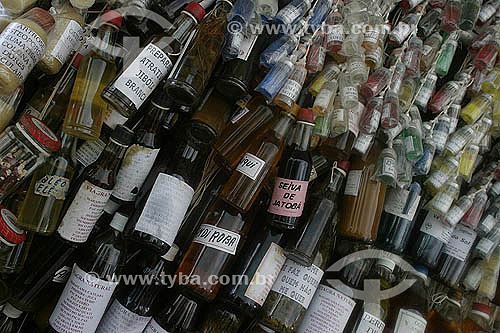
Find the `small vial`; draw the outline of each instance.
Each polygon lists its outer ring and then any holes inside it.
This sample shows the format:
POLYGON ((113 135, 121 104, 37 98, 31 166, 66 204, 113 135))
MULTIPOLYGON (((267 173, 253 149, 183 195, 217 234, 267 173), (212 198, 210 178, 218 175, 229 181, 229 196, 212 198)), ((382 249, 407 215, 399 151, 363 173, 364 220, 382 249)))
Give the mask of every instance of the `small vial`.
POLYGON ((330 81, 334 79, 337 79, 340 73, 340 69, 336 63, 334 62, 329 62, 325 67, 321 73, 317 76, 310 86, 308 91, 312 94, 310 95, 316 96, 320 91, 322 87, 325 82, 330 81))
POLYGON ((439 113, 453 101, 459 91, 460 87, 458 83, 454 81, 449 81, 443 85, 443 86, 439 91, 435 93, 431 100, 428 104, 428 108, 434 113, 439 113))
POLYGON ((290 111, 293 106, 297 100, 299 96, 306 78, 307 76, 307 72, 305 68, 305 60, 303 57, 296 65, 291 75, 283 86, 280 90, 275 99, 275 104, 286 111, 290 111))
POLYGON ((468 195, 464 195, 457 200, 450 209, 444 218, 443 221, 453 227, 455 227, 462 218, 470 208, 474 202, 468 195))
POLYGON ((326 23, 327 28, 326 41, 326 46, 327 52, 331 54, 336 53, 340 51, 345 38, 343 23, 342 24, 343 19, 342 15, 337 11, 336 11, 327 18, 326 23))
POLYGON ((435 69, 436 73, 440 76, 446 76, 450 67, 456 51, 458 43, 456 40, 452 39, 446 41, 441 54, 437 61, 436 67, 435 69))
POLYGON ((428 210, 432 211, 438 214, 443 216, 447 214, 451 207, 453 201, 457 199, 460 191, 460 186, 455 182, 445 185, 444 190, 436 194, 429 202, 427 206, 428 210))
POLYGON ((354 109, 358 104, 358 91, 355 84, 351 80, 350 76, 346 73, 342 73, 340 76, 339 89, 342 104, 345 109, 354 109))
POLYGON ((449 134, 454 133, 456 129, 458 124, 458 117, 461 111, 461 105, 457 104, 451 104, 447 111, 447 114, 450 119, 450 121, 449 134))
POLYGON ((475 131, 472 127, 468 126, 464 126, 451 135, 445 146, 445 153, 449 155, 454 155, 456 156, 473 137, 475 135, 475 131))
POLYGON ((427 106, 428 103, 432 96, 434 89, 435 89, 438 77, 435 73, 429 73, 426 77, 424 82, 422 86, 418 92, 415 98, 414 104, 420 109, 422 110, 426 110, 427 106))
POLYGON ((449 32, 457 31, 459 22, 461 10, 461 5, 460 0, 448 0, 444 8, 440 27, 442 31, 449 32))
POLYGON ((340 98, 335 98, 334 106, 333 108, 331 120, 331 129, 330 133, 331 133, 330 137, 335 137, 344 133, 348 131, 349 127, 349 111, 342 107, 340 100, 340 98))
POLYGON ((325 115, 331 107, 332 105, 337 91, 338 85, 336 80, 331 80, 333 81, 326 82, 323 86, 319 93, 316 97, 314 102, 313 109, 314 112, 320 115, 325 115))
POLYGON ((325 64, 326 52, 326 41, 324 33, 319 32, 314 38, 308 52, 307 57, 306 67, 308 74, 312 75, 317 73, 323 70, 325 64))
POLYGON ((311 8, 311 4, 310 0, 293 0, 280 10, 278 12, 275 18, 275 20, 282 24, 287 25, 291 25, 303 17, 306 12, 311 8))
POLYGON ((447 115, 442 115, 438 120, 434 127, 431 140, 434 142, 437 152, 440 153, 444 150, 447 141, 450 133, 449 129, 450 125, 450 119, 447 115))
POLYGON ((380 183, 393 186, 397 180, 397 161, 396 163, 397 156, 395 151, 392 147, 392 142, 389 142, 389 146, 383 149, 377 161, 376 170, 374 176, 380 183))
POLYGON ((387 87, 391 78, 391 71, 385 67, 381 67, 373 72, 368 78, 366 82, 362 85, 360 89, 360 93, 364 98, 368 100, 377 95, 384 89, 387 87))
POLYGON ((411 75, 418 75, 420 67, 420 62, 422 57, 423 51, 423 43, 421 39, 417 37, 412 37, 408 43, 408 47, 403 57, 402 61, 406 67, 406 72, 411 75))
POLYGON ((413 97, 414 96, 417 89, 417 77, 413 76, 406 76, 403 81, 401 87, 398 98, 399 98, 399 104, 401 108, 403 111, 407 111, 409 108, 411 104, 413 97))
POLYGON ((361 49, 359 53, 349 57, 347 61, 347 73, 349 73, 351 80, 355 85, 359 85, 364 83, 367 81, 369 72, 368 68, 365 63, 364 49, 361 49))
POLYGON ((404 143, 406 151, 406 158, 410 161, 416 161, 420 159, 423 155, 422 130, 422 126, 420 116, 417 108, 413 106, 410 110, 410 114, 412 118, 409 125, 403 132, 404 143))
POLYGON ((383 106, 381 120, 381 127, 385 129, 390 129, 396 127, 399 121, 400 115, 399 102, 397 94, 391 91, 388 91, 385 96, 383 106))
POLYGON ((485 191, 481 191, 483 192, 476 193, 473 200, 473 203, 462 219, 461 223, 469 226, 474 229, 476 229, 485 208, 488 200, 488 196, 485 191))
POLYGON ((417 176, 426 175, 429 173, 436 150, 435 146, 433 142, 425 139, 423 147, 423 155, 413 166, 413 175, 417 176))
POLYGON ((362 115, 360 120, 359 127, 361 133, 370 134, 375 134, 379 126, 382 113, 383 101, 382 97, 374 97, 368 101, 365 111, 362 115))
POLYGON ((272 68, 265 77, 256 88, 255 90, 261 94, 265 97, 267 101, 272 101, 286 82, 294 67, 293 63, 286 58, 273 66, 272 68))
POLYGON ((485 112, 491 108, 493 97, 488 94, 482 94, 475 98, 464 107, 461 111, 461 117, 466 123, 471 124, 475 123, 485 112))
POLYGON ((472 175, 473 170, 479 153, 479 147, 474 144, 468 144, 465 149, 461 156, 460 164, 459 169, 459 176, 463 178, 464 180, 469 181, 472 175))
POLYGON ((399 94, 399 93, 405 73, 406 69, 406 66, 402 63, 398 63, 394 69, 394 70, 389 88, 389 91, 391 91, 397 94, 399 94))
POLYGON ((440 190, 446 183, 451 177, 455 176, 459 166, 459 162, 456 157, 452 156, 446 158, 440 166, 430 174, 429 178, 424 182, 424 185, 429 192, 434 195, 440 191, 440 190))

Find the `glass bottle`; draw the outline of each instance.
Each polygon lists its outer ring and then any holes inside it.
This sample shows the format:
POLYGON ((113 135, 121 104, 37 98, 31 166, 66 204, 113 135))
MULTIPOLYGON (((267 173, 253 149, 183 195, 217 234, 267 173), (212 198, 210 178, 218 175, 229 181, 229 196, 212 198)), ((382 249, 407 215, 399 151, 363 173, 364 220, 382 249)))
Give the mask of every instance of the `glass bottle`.
POLYGON ((10 124, 16 113, 16 109, 17 109, 22 99, 23 95, 23 88, 19 86, 12 94, 8 95, 0 96, 0 131, 4 131, 6 127, 10 124))
POLYGON ((435 113, 439 113, 449 106, 453 101, 453 100, 457 95, 460 89, 458 82, 452 81, 448 81, 443 85, 439 91, 435 93, 428 104, 428 108, 435 113))
POLYGON ((455 132, 451 135, 446 143, 444 153, 450 155, 457 155, 473 138, 476 133, 473 127, 469 126, 465 126, 460 128, 455 132))
POLYGON ((2 49, 4 56, 0 61, 0 66, 2 73, 0 76, 0 95, 10 95, 24 82, 37 63, 43 56, 46 49, 47 39, 47 35, 54 25, 54 19, 50 13, 40 8, 35 7, 23 14, 10 23, 2 32, 0 36, 0 42, 4 45, 2 49))
POLYGON ((58 153, 52 156, 39 168, 35 172, 32 177, 29 189, 21 207, 17 224, 24 229, 47 235, 52 233, 56 229, 60 216, 74 173, 74 163, 71 157, 72 153, 76 147, 76 139, 64 133, 61 137, 61 148, 58 153))
POLYGON ((307 71, 305 67, 305 58, 301 58, 295 65, 295 67, 292 73, 278 93, 274 99, 274 103, 284 110, 290 111, 294 104, 296 103, 305 81, 307 75, 307 71))
POLYGON ((405 144, 406 152, 406 157, 409 161, 413 162, 419 160, 423 155, 423 147, 422 138, 423 134, 422 127, 422 122, 420 118, 420 114, 418 110, 415 106, 412 106, 409 111, 412 120, 409 123, 407 128, 403 130, 403 136, 405 144))
POLYGON ((350 75, 344 71, 339 78, 339 93, 341 100, 342 106, 346 109, 354 109, 358 104, 359 100, 358 95, 358 91, 357 87, 352 80, 350 75))
POLYGON ((425 77, 424 81, 422 85, 416 95, 414 99, 414 104, 421 110, 426 110, 427 105, 432 96, 433 93, 436 86, 437 80, 438 78, 436 74, 430 71, 425 77))
POLYGON ((462 314, 464 310, 462 306, 463 300, 463 296, 461 292, 457 291, 450 291, 444 301, 433 309, 430 312, 427 317, 427 323, 426 330, 429 332, 444 332, 449 333, 458 332, 462 332, 462 320, 463 322, 462 314))
POLYGON ((402 18, 394 28, 389 34, 388 39, 389 43, 396 45, 400 45, 407 39, 411 32, 415 30, 417 24, 420 16, 416 13, 410 13, 402 18))
POLYGON ((376 241, 377 232, 384 201, 386 189, 386 185, 380 183, 373 179, 376 167, 376 161, 381 152, 380 146, 376 142, 364 162, 361 157, 355 156, 352 160, 346 183, 342 205, 342 214, 337 227, 339 235, 347 238, 359 240, 370 243, 376 241))
POLYGON ((500 271, 500 248, 497 246, 488 260, 483 263, 482 270, 482 278, 477 291, 477 296, 487 299, 491 301, 495 297, 495 293, 500 271))
POLYGON ((191 121, 184 127, 185 131, 180 143, 172 159, 172 165, 170 165, 169 151, 164 148, 159 152, 158 162, 149 173, 139 195, 136 200, 134 212, 131 216, 125 230, 125 236, 153 250, 161 255, 166 253, 172 245, 198 185, 201 179, 203 167, 208 156, 209 149, 215 138, 214 133, 204 128, 198 121, 191 121))
POLYGON ((405 52, 402 61, 406 67, 406 75, 418 75, 420 68, 420 63, 423 53, 423 41, 417 37, 412 37, 408 43, 408 47, 405 52))
POLYGON ((217 1, 215 7, 199 26, 197 36, 183 57, 178 67, 170 75, 165 85, 165 89, 167 93, 177 104, 182 105, 191 106, 200 100, 201 96, 207 85, 220 55, 225 42, 224 32, 227 24, 227 15, 232 7, 233 0, 229 1, 217 1))
POLYGON ((451 181, 446 183, 433 197, 427 204, 427 209, 436 213, 442 216, 446 215, 451 207, 452 203, 457 199, 460 191, 460 187, 455 181, 451 181))
POLYGON ((472 124, 476 122, 479 118, 491 108, 493 98, 491 95, 483 93, 475 98, 464 107, 461 111, 461 118, 468 124, 472 124))
POLYGON ((128 146, 132 143, 133 137, 133 132, 122 126, 117 126, 107 146, 96 162, 87 167, 78 180, 71 186, 72 190, 67 197, 66 201, 67 205, 60 225, 57 231, 60 236, 68 241, 78 243, 84 243, 87 239, 108 200, 111 195, 115 183, 119 165, 128 146))
POLYGON ((277 63, 284 58, 292 53, 296 48, 299 42, 298 38, 293 35, 283 35, 270 44, 260 55, 260 66, 270 69, 277 63))
POLYGON ((449 38, 442 47, 442 51, 437 61, 435 69, 436 74, 440 76, 446 76, 449 70, 455 54, 458 44, 457 40, 453 38, 449 38))
POLYGON ((423 47, 422 56, 420 64, 420 68, 421 72, 427 72, 431 68, 440 48, 443 37, 438 33, 440 32, 436 32, 427 38, 426 37, 423 47))
POLYGON ((118 284, 117 277, 124 263, 126 247, 122 237, 122 232, 128 217, 117 212, 110 224, 111 229, 98 237, 87 250, 85 255, 73 265, 71 274, 61 295, 49 319, 49 323, 52 330, 59 333, 70 333, 75 326, 80 327, 82 331, 93 332, 95 331, 118 284), (82 298, 89 299, 90 307, 83 302, 82 298))
POLYGON ((428 37, 435 29, 440 23, 442 15, 443 16, 441 8, 433 8, 426 13, 418 23, 418 32, 417 32, 419 37, 424 38, 428 37))
POLYGON ((473 198, 468 195, 464 195, 454 202, 454 203, 447 213, 444 218, 444 222, 448 224, 454 228, 462 218, 466 214, 473 204, 473 198))
POLYGON ((337 79, 340 73, 340 69, 338 65, 334 62, 328 62, 325 66, 322 72, 315 77, 308 89, 308 92, 314 96, 316 96, 320 91, 322 87, 325 83, 334 79, 337 79))
POLYGON ((377 69, 370 75, 365 83, 363 83, 360 89, 360 93, 364 98, 368 100, 382 92, 387 86, 390 82, 392 72, 390 70, 384 67, 380 67, 382 68, 377 69))
POLYGON ((459 0, 451 0, 447 1, 444 7, 443 13, 440 26, 441 30, 448 32, 452 32, 457 30, 459 22, 461 10, 461 4, 459 0))
POLYGON ((481 7, 482 1, 478 0, 466 0, 462 2, 462 7, 461 14, 459 24, 460 29, 467 31, 472 30, 478 18, 481 7))
POLYGON ((101 93, 104 89, 116 75, 117 67, 112 55, 118 31, 121 26, 122 16, 118 13, 109 9, 101 18, 101 25, 96 38, 101 41, 99 46, 82 59, 73 88, 63 124, 63 131, 71 135, 82 139, 93 140, 97 140, 100 135, 104 115, 107 109, 107 103, 101 98, 101 93))
POLYGON ((488 331, 489 323, 490 319, 491 309, 487 304, 477 303, 473 303, 471 309, 467 318, 463 321, 462 326, 463 332, 484 332, 488 331))
POLYGON ((327 31, 326 40, 326 44, 327 52, 330 54, 336 53, 340 51, 345 38, 342 14, 336 9, 326 20, 327 31))
POLYGON ((497 223, 487 235, 480 239, 478 243, 475 246, 473 250, 473 257, 480 258, 488 260, 491 256, 493 252, 500 242, 500 225, 497 223))
POLYGON ((385 129, 390 129, 396 127, 399 121, 400 115, 399 99, 397 94, 392 91, 388 91, 385 95, 383 105, 380 126, 385 129))
POLYGON ((176 19, 172 25, 161 35, 154 36, 144 48, 114 79, 102 92, 102 98, 114 108, 124 115, 130 116, 138 110, 164 78, 169 74, 177 57, 180 55, 189 36, 193 30, 203 18, 205 14, 205 10, 201 5, 196 2, 190 2, 176 19))
POLYGON ((312 40, 307 57, 306 68, 309 75, 313 75, 319 72, 323 69, 325 63, 326 53, 326 34, 320 31, 318 31, 312 40))
POLYGON ((275 20, 282 24, 286 25, 290 25, 297 22, 311 7, 311 2, 308 0, 303 1, 301 0, 293 0, 280 10, 279 10, 275 18, 275 20))
POLYGON ((292 72, 294 68, 294 60, 292 56, 292 61, 285 57, 274 65, 264 78, 254 90, 259 93, 265 97, 268 102, 272 101, 283 87, 286 83, 288 78, 292 72))
POLYGON ((312 161, 309 149, 310 148, 312 132, 314 125, 314 114, 311 109, 301 109, 297 117, 297 125, 294 130, 291 144, 284 153, 280 160, 277 177, 272 195, 270 204, 267 210, 270 214, 268 219, 270 224, 275 227, 283 230, 296 229, 304 208, 312 165, 312 161))
POLYGON ((336 79, 325 83, 316 97, 314 101, 313 107, 313 111, 317 114, 321 115, 325 115, 331 108, 333 104, 337 91, 338 85, 336 79))
POLYGON ((359 129, 361 133, 370 134, 375 134, 379 126, 380 121, 382 112, 383 102, 382 97, 375 97, 368 100, 365 111, 361 117, 359 125, 359 129))

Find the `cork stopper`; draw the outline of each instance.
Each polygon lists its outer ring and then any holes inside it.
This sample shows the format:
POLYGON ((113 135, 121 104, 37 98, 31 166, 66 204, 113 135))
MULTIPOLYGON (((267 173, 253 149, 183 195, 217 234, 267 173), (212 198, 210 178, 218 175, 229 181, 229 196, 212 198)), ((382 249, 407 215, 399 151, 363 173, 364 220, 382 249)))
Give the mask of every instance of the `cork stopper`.
POLYGON ((32 21, 39 25, 46 33, 49 33, 55 23, 55 20, 53 16, 47 11, 41 8, 35 7, 19 17, 18 19, 27 19, 32 21))

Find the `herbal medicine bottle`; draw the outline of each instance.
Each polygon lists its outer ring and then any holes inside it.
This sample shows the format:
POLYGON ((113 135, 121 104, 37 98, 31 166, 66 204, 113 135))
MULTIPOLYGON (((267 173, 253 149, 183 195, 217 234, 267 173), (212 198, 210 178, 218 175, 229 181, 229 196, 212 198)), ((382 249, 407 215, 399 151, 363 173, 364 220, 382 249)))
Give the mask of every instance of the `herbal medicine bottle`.
POLYGON ((0 36, 0 52, 4 56, 0 58, 0 94, 4 95, 8 95, 14 92, 27 77, 36 64, 43 56, 46 48, 47 40, 47 34, 51 29, 55 21, 50 13, 40 8, 34 8, 15 20, 7 26, 0 36), (21 67, 19 64, 25 64, 21 67))
POLYGON ((14 15, 17 16, 21 14, 29 8, 33 6, 34 6, 37 1, 38 0, 3 0, 2 3, 3 7, 14 15))

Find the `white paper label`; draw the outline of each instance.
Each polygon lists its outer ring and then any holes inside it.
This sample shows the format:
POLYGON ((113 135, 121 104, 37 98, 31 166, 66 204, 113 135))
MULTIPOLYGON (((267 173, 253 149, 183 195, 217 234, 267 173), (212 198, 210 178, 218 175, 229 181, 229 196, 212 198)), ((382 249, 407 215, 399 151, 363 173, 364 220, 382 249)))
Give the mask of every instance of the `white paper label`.
POLYGON ((332 121, 333 123, 337 122, 338 123, 343 122, 345 117, 345 109, 335 109, 334 111, 333 109, 333 114, 332 121))
POLYGON ((100 140, 94 141, 87 141, 81 145, 75 154, 77 161, 81 163, 85 167, 86 167, 95 162, 105 148, 106 144, 100 140))
POLYGON ((34 189, 34 193, 41 196, 47 197, 52 196, 58 200, 64 200, 66 196, 69 187, 70 181, 68 178, 58 176, 54 175, 46 175, 38 180, 35 184, 34 189))
POLYGON ((441 216, 436 213, 429 211, 420 229, 420 231, 428 234, 436 238, 442 242, 446 244, 450 239, 451 235, 453 231, 453 227, 452 227, 445 223, 441 221, 441 216))
POLYGON ((94 275, 86 273, 75 264, 70 277, 61 295, 49 320, 50 325, 59 333, 94 333, 103 315, 115 289, 118 283, 114 282, 110 282, 96 278, 94 275))
POLYGON ((407 38, 411 31, 411 26, 406 23, 401 21, 397 25, 393 30, 391 34, 398 43, 401 43, 407 38))
POLYGON ((314 102, 314 105, 323 106, 321 107, 327 108, 329 104, 331 98, 333 94, 333 91, 326 89, 321 89, 316 98, 314 102))
POLYGON ((383 159, 382 168, 382 175, 389 176, 395 179, 397 177, 396 170, 396 161, 392 158, 387 157, 383 159))
POLYGON ((357 137, 354 146, 355 149, 362 154, 364 154, 367 152, 374 137, 374 135, 366 134, 363 133, 357 137))
POLYGON ((356 333, 382 333, 384 329, 385 325, 385 323, 381 320, 375 316, 367 312, 364 312, 362 317, 356 330, 356 333))
POLYGON ((46 46, 42 38, 29 28, 22 24, 13 22, 8 25, 0 35, 0 63, 7 67, 9 69, 23 82, 34 67, 43 56, 45 52, 46 46))
POLYGON ((306 309, 308 308, 324 273, 321 269, 313 264, 309 267, 303 266, 287 258, 271 290, 287 297, 296 302, 306 309))
POLYGON ((236 254, 237 247, 239 243, 240 237, 238 233, 211 225, 207 224, 202 224, 193 240, 193 242, 199 243, 212 248, 234 255, 236 254))
POLYGON ((454 199, 451 196, 444 192, 439 192, 433 200, 432 204, 433 204, 434 208, 438 210, 444 214, 446 214, 450 208, 452 204, 454 199))
POLYGON ((265 161, 247 152, 241 160, 235 170, 247 176, 253 180, 255 180, 264 166, 265 165, 265 161))
POLYGON ((165 330, 153 319, 151 319, 151 320, 147 326, 144 330, 143 333, 169 333, 169 332, 165 330))
POLYGON ((451 236, 450 240, 445 247, 444 252, 445 253, 461 261, 465 261, 468 255, 475 240, 476 236, 476 232, 469 228, 460 224, 455 228, 455 229, 451 236))
POLYGON ((278 275, 282 268, 286 258, 283 249, 278 245, 272 242, 269 248, 259 265, 245 293, 245 296, 262 306, 268 295, 278 275))
POLYGON ((447 181, 449 177, 444 173, 440 170, 436 170, 436 171, 432 173, 428 180, 430 182, 437 188, 439 188, 447 181))
POLYGON ((495 244, 494 242, 486 238, 482 238, 478 243, 476 246, 476 250, 484 254, 484 255, 488 255, 494 246, 495 244))
POLYGON ((67 240, 78 243, 82 243, 86 241, 95 224, 102 213, 105 206, 113 190, 106 190, 94 185, 87 181, 84 181, 80 187, 77 193, 67 211, 59 227, 58 231, 61 237, 67 240))
POLYGON ((384 207, 384 211, 402 218, 412 221, 415 215, 418 205, 420 201, 421 197, 419 196, 415 199, 407 214, 403 214, 403 210, 406 204, 409 195, 409 191, 402 189, 396 188, 392 188, 388 190, 385 198, 384 207))
POLYGON ((356 302, 349 297, 330 287, 321 284, 319 285, 309 308, 305 314, 302 322, 297 331, 299 333, 337 332, 343 332, 351 314, 356 304, 356 302))
POLYGON ((345 188, 344 195, 357 196, 359 190, 361 179, 362 174, 362 170, 351 170, 348 175, 345 188))
POLYGON ((285 7, 281 10, 279 11, 278 16, 282 17, 283 19, 283 23, 292 23, 302 15, 302 14, 299 8, 295 6, 290 4, 285 7))
POLYGON ((59 283, 59 284, 66 283, 66 282, 70 276, 72 271, 71 267, 65 266, 64 266, 55 272, 53 277, 52 282, 59 283))
POLYGON ((328 32, 326 36, 327 38, 327 43, 336 43, 334 42, 340 43, 344 41, 344 29, 342 24, 334 24, 336 25, 332 25, 328 26, 328 32))
POLYGON ((68 60, 70 56, 80 45, 84 30, 76 21, 71 20, 55 46, 50 54, 57 59, 61 64, 65 64, 68 60))
POLYGON ((176 236, 182 221, 189 207, 191 201, 195 191, 186 183, 170 175, 160 173, 157 177, 146 203, 135 227, 135 230, 157 237, 166 243, 171 246, 176 236))
POLYGON ((402 308, 399 312, 397 320, 394 331, 394 333, 424 333, 426 328, 427 322, 422 316, 414 312, 403 309, 402 308))
POLYGON ((346 99, 358 99, 358 92, 356 87, 351 86, 347 86, 343 88, 343 98, 346 99))
MULTIPOLYGON (((481 222, 482 228, 482 229, 488 232, 495 226, 496 222, 496 221, 495 217, 490 214, 481 222)), ((465 213, 464 214, 465 216, 465 213)))
POLYGON ((120 333, 124 332, 131 333, 142 333, 152 317, 141 316, 129 310, 118 301, 115 299, 109 309, 107 310, 99 324, 96 333, 120 333))
POLYGON ((150 42, 137 57, 118 78, 114 83, 114 87, 120 91, 132 101, 138 110, 143 103, 150 95, 164 77, 168 74, 172 67, 172 63, 168 55, 155 45, 150 42))
POLYGON ((151 169, 160 149, 153 149, 134 144, 128 148, 127 152, 124 157, 122 164, 116 179, 116 183, 113 192, 113 196, 121 200, 129 202, 134 200, 151 169))
POLYGON ((407 136, 409 137, 406 137, 404 141, 405 141, 405 145, 407 153, 408 152, 413 152, 415 149, 413 141, 413 137, 411 136, 407 136))
POLYGON ((296 101, 303 86, 296 81, 289 78, 279 93, 289 98, 294 101, 296 101))
POLYGON ((250 54, 253 48, 258 37, 258 35, 252 35, 249 37, 245 37, 241 43, 239 47, 239 53, 237 57, 237 58, 242 60, 247 61, 250 54))

